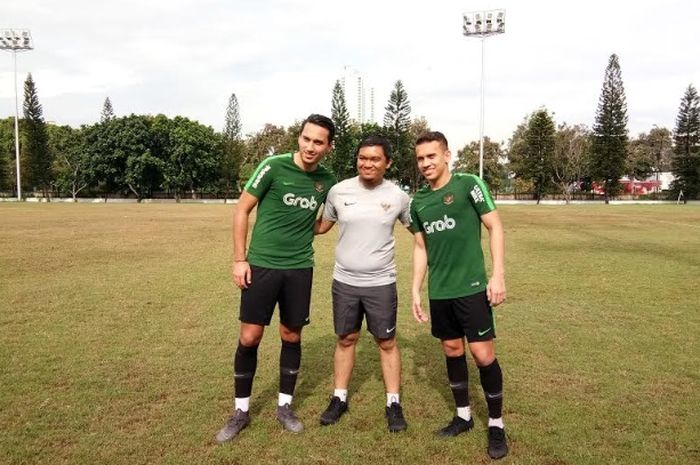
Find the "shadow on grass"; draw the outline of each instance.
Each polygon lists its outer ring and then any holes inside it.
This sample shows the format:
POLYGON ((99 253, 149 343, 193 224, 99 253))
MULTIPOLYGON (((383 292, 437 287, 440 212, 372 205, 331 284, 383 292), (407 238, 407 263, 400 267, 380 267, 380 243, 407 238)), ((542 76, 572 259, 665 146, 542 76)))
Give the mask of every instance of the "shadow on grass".
MULTIPOLYGON (((400 337, 400 344, 412 358, 413 366, 412 374, 413 383, 430 386, 430 391, 437 392, 443 399, 445 403, 454 409, 455 403, 449 384, 444 356, 439 341, 427 332, 408 338, 400 337)), ((467 358, 469 378, 469 397, 472 415, 486 424, 488 423, 488 412, 480 382, 480 373, 467 349, 467 358)))

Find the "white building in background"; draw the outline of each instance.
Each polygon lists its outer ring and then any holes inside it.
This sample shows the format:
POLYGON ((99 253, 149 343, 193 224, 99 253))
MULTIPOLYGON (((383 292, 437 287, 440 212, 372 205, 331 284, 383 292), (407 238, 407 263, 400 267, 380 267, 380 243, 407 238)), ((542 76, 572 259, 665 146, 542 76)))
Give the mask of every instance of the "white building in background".
POLYGON ((365 78, 361 75, 357 69, 345 65, 343 75, 340 81, 344 91, 349 116, 352 121, 358 123, 368 123, 375 122, 374 106, 375 96, 373 87, 369 87, 365 78))

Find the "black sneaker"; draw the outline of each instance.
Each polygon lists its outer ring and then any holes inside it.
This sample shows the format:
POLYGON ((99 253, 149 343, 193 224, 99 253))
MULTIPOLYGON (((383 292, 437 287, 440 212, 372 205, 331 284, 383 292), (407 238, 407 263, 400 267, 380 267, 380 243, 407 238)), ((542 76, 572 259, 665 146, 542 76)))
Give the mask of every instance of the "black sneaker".
POLYGON ((238 409, 236 409, 233 415, 229 418, 224 426, 217 434, 215 438, 218 443, 223 443, 232 439, 243 429, 250 423, 249 413, 238 409))
POLYGON ((449 437, 453 437, 465 432, 469 431, 474 426, 474 422, 471 417, 468 421, 456 415, 447 426, 435 432, 436 436, 444 438, 449 437))
POLYGON ((385 416, 387 420, 388 424, 388 428, 390 432, 398 432, 403 431, 407 429, 407 424, 403 415, 402 408, 400 404, 396 402, 392 402, 389 407, 386 407, 385 416))
POLYGON ((341 401, 339 397, 333 396, 327 409, 321 414, 320 421, 320 425, 328 425, 335 424, 348 409, 348 403, 341 401))
POLYGON ((508 449, 505 431, 503 428, 495 427, 488 427, 488 454, 493 459, 499 459, 505 457, 508 453, 508 449))

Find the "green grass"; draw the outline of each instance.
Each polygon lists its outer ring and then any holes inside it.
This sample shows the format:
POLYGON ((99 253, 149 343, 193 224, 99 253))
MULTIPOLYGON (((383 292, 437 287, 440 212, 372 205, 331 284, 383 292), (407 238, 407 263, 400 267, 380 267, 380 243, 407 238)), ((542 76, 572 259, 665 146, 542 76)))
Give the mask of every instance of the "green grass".
MULTIPOLYGON (((133 464, 172 463, 239 464, 490 463, 485 451, 486 408, 474 365, 470 362, 470 385, 476 428, 455 440, 438 440, 431 434, 453 414, 453 403, 446 379, 443 357, 427 326, 414 323, 409 310, 411 235, 397 228, 400 303, 399 338, 403 362, 402 399, 410 430, 390 436, 383 417, 384 395, 376 347, 367 333, 361 338, 350 394, 351 410, 337 426, 319 427, 318 418, 332 389, 333 334, 330 307, 330 282, 335 232, 318 239, 311 326, 304 331, 302 368, 294 404, 307 429, 301 436, 282 432, 274 417, 277 389, 279 340, 276 323, 269 328, 262 343, 252 402, 253 423, 238 439, 220 447, 211 440, 230 412, 232 393, 232 359, 238 328, 238 293, 230 279, 232 205, 0 204, 0 464, 133 464)), ((498 351, 505 378, 505 416, 512 452, 502 463, 535 464, 695 464, 700 462, 700 289, 700 208, 696 206, 505 206, 500 209, 507 233, 507 303, 497 309, 498 351)))

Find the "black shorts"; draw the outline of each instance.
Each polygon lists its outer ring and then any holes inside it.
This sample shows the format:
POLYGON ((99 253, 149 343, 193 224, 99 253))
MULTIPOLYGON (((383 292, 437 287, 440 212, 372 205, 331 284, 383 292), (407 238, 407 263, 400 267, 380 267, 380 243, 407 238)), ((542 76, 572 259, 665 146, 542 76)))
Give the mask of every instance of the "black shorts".
POLYGON ((434 336, 442 340, 458 339, 466 336, 468 342, 474 342, 490 340, 496 337, 495 330, 495 321, 492 310, 485 291, 473 295, 451 299, 430 299, 431 331, 434 336))
POLYGON ((336 335, 343 336, 356 332, 361 329, 363 318, 366 314, 368 331, 378 339, 389 339, 394 337, 396 333, 397 309, 397 292, 395 283, 380 286, 366 287, 351 286, 333 279, 332 288, 334 326, 336 335))
POLYGON ((247 289, 242 289, 239 321, 247 323, 269 326, 275 306, 279 304, 280 323, 290 328, 298 328, 309 324, 309 318, 313 268, 295 269, 272 269, 251 265, 251 283, 247 289))

